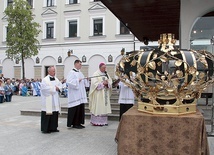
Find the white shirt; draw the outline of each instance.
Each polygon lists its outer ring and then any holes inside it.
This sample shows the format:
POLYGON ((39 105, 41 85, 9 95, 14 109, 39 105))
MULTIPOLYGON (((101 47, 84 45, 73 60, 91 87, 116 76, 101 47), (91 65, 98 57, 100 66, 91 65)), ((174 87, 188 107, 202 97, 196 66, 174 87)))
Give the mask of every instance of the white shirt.
POLYGON ((118 103, 123 104, 134 104, 134 98, 135 100, 134 95, 134 94, 131 88, 130 88, 122 82, 120 80, 119 85, 119 87, 120 91, 118 103))
POLYGON ((62 89, 62 85, 60 81, 55 77, 55 81, 50 81, 50 79, 49 75, 47 76, 43 79, 42 78, 41 87, 41 91, 42 107, 42 111, 46 111, 46 97, 52 96, 52 111, 60 111, 60 108, 59 95, 58 96, 59 92, 57 91, 56 90, 56 85, 60 90, 62 89))
POLYGON ((68 74, 67 79, 66 77, 66 82, 68 86, 68 107, 74 107, 81 104, 87 103, 87 97, 85 88, 88 84, 88 80, 86 79, 84 79, 84 75, 79 70, 75 71, 72 69, 68 74), (82 79, 80 82, 79 79, 82 79))

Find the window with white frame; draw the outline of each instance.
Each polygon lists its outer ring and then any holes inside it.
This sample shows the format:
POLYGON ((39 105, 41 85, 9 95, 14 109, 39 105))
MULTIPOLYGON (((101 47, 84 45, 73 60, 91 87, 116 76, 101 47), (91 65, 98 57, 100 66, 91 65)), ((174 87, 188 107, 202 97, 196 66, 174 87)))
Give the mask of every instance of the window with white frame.
POLYGON ((93 19, 93 34, 94 36, 98 36, 103 35, 103 19, 101 18, 97 19, 93 19))
POLYGON ((69 23, 69 36, 68 34, 69 38, 72 37, 77 37, 77 20, 71 20, 73 21, 69 21, 68 25, 69 23))
POLYGON ((130 34, 130 32, 128 28, 121 22, 120 23, 120 34, 130 34))
POLYGON ((7 6, 8 6, 13 3, 13 0, 7 0, 7 6))
POLYGON ((54 6, 55 2, 54 4, 54 0, 47 0, 47 7, 49 7, 54 6))
POLYGON ((33 8, 33 0, 27 0, 28 4, 32 7, 30 8, 33 8))
POLYGON ((5 42, 7 37, 8 31, 8 27, 9 26, 5 25, 3 27, 3 42, 5 42))
POLYGON ((78 2, 78 0, 69 0, 69 4, 77 4, 78 2))
POLYGON ((54 22, 50 22, 46 23, 46 39, 50 39, 54 38, 54 22))
POLYGON ((9 30, 8 26, 6 26, 6 37, 7 37, 9 30))

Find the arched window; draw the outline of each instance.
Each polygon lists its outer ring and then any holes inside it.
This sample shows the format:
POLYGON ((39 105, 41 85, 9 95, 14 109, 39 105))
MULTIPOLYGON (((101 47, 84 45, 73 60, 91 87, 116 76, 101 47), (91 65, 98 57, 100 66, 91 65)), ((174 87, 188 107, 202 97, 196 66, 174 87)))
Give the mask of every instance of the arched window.
POLYGON ((197 21, 193 27, 191 33, 190 39, 191 43, 191 49, 198 50, 204 50, 208 51, 212 53, 214 53, 214 51, 212 43, 211 43, 214 37, 214 11, 213 11, 206 14, 201 17, 199 17, 197 21))

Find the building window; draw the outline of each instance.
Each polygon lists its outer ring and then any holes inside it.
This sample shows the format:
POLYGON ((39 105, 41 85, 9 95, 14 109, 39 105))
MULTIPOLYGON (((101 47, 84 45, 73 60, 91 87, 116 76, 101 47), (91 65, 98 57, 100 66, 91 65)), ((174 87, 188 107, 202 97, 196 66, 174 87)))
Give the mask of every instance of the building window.
POLYGON ((7 25, 6 30, 6 37, 8 35, 9 29, 7 25))
POLYGON ((54 5, 54 0, 47 0, 47 7, 55 6, 54 5))
POLYGON ((9 26, 5 25, 3 27, 3 40, 1 41, 5 42, 8 35, 8 27, 9 26))
POLYGON ((77 4, 78 2, 78 0, 69 0, 69 4, 77 4))
POLYGON ((128 28, 121 22, 120 23, 120 34, 130 34, 130 32, 128 28))
POLYGON ((33 7, 33 0, 27 0, 29 4, 31 7, 32 9, 33 7))
POLYGON ((13 3, 13 0, 7 0, 7 6, 8 6, 13 3))
POLYGON ((6 39, 7 39, 9 31, 8 25, 6 28, 6 39))
POLYGON ((54 23, 52 22, 50 23, 46 23, 46 37, 47 39, 54 38, 54 23))
POLYGON ((103 35, 103 19, 94 19, 94 24, 93 22, 94 28, 94 34, 92 35, 97 36, 103 35))
POLYGON ((77 21, 69 21, 69 37, 77 37, 77 21))

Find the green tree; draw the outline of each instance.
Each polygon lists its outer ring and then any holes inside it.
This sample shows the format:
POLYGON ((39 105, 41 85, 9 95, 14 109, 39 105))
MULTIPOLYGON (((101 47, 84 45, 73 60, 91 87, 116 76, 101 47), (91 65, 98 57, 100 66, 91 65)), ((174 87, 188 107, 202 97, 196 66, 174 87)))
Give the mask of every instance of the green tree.
POLYGON ((8 23, 6 40, 7 44, 6 56, 11 59, 16 59, 21 60, 22 68, 22 77, 24 80, 25 76, 25 68, 24 64, 25 64, 24 60, 27 58, 34 56, 38 54, 39 46, 39 42, 37 39, 38 36, 41 31, 42 30, 39 30, 40 25, 38 23, 34 22, 33 13, 32 15, 31 7, 26 0, 14 0, 14 2, 7 7, 4 12, 7 16, 8 23))

